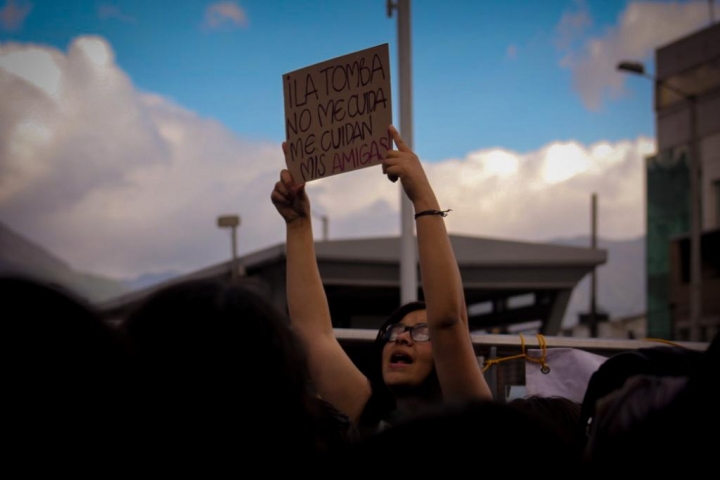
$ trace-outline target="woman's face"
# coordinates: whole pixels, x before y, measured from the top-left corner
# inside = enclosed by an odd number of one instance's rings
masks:
[[[430,341],[417,341],[412,339],[411,330],[407,330],[397,336],[396,341],[389,341],[384,345],[382,353],[382,371],[384,382],[388,387],[399,386],[420,386],[433,371],[434,363]],[[426,323],[426,310],[416,310],[406,315],[400,323],[406,326],[411,327],[421,323]]]

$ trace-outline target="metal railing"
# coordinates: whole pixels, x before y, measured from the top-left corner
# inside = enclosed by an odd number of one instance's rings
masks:
[[[662,340],[646,339],[642,340],[564,337],[550,337],[542,336],[547,349],[558,348],[568,348],[581,350],[609,358],[614,355],[639,349],[673,345],[698,351],[705,351],[710,344],[703,342],[669,342]],[[503,335],[491,334],[471,334],[476,354],[480,362],[491,359],[515,356],[522,353],[523,340],[527,351],[541,348],[540,340],[536,335],[522,334]],[[486,379],[496,399],[504,400],[509,386],[525,386],[525,373],[526,359],[514,359],[491,366],[485,373]],[[340,343],[361,369],[369,363],[372,344],[376,337],[378,331],[370,329],[349,329],[335,328],[334,332]]]

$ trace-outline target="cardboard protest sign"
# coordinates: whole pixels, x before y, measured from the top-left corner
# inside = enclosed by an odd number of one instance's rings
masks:
[[[388,43],[378,46],[336,58],[285,74],[283,78],[285,109],[285,125],[288,148],[286,155],[286,165],[296,182],[305,182],[379,164],[392,147],[392,139],[387,130],[392,121],[392,108]]]

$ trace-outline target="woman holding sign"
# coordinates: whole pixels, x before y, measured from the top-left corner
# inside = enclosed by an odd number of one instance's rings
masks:
[[[391,126],[389,130],[398,150],[389,150],[383,163],[383,172],[393,181],[400,180],[405,193],[413,204],[415,211],[420,268],[425,302],[415,302],[402,306],[391,315],[380,330],[375,343],[376,365],[367,377],[353,363],[334,336],[328,304],[316,261],[309,200],[303,184],[295,183],[288,170],[283,170],[271,196],[273,203],[286,222],[287,260],[287,296],[291,321],[309,353],[311,375],[322,397],[349,416],[356,425],[373,430],[394,418],[410,416],[441,402],[460,402],[478,399],[491,399],[491,394],[477,362],[469,332],[467,313],[460,273],[443,220],[446,213],[441,210],[419,159],[403,141],[396,129]]]

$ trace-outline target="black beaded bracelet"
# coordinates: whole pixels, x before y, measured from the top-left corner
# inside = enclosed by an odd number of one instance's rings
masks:
[[[438,215],[442,217],[446,217],[448,213],[449,212],[453,210],[449,209],[443,211],[435,210],[426,210],[415,214],[414,217],[416,219],[419,217],[429,215]]]

